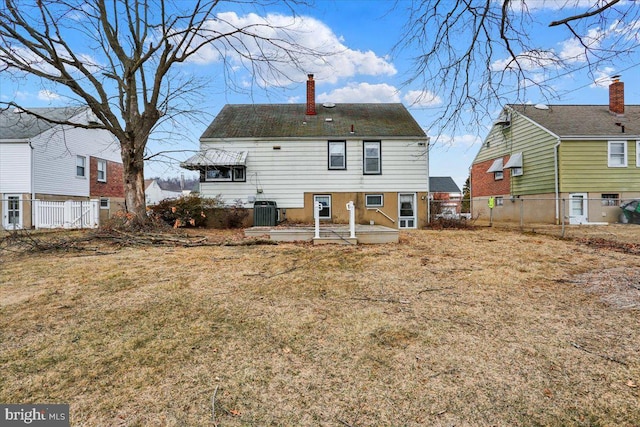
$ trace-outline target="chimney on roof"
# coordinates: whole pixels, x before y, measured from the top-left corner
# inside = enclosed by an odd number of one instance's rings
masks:
[[[619,115],[624,115],[624,83],[620,81],[620,75],[612,76],[613,81],[609,87],[609,109],[612,114]]]
[[[307,106],[306,111],[306,115],[316,115],[315,91],[315,83],[313,74],[308,74],[307,87],[307,100],[306,104]]]

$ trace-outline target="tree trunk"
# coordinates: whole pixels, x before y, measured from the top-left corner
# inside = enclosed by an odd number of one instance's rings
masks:
[[[145,185],[144,184],[144,158],[143,160],[144,149],[136,149],[136,146],[145,145],[129,140],[122,144],[123,175],[125,202],[127,213],[133,214],[133,225],[144,226],[148,219],[146,212]]]

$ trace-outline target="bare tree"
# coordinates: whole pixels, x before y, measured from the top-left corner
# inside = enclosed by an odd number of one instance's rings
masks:
[[[227,78],[237,64],[249,69],[259,82],[287,78],[274,64],[286,62],[289,68],[299,65],[298,54],[315,54],[294,43],[294,37],[286,37],[286,29],[275,28],[267,22],[238,25],[217,12],[226,2],[219,0],[199,0],[187,2],[176,0],[1,0],[0,11],[0,69],[16,78],[33,76],[54,89],[65,89],[74,100],[90,107],[99,121],[81,127],[107,129],[119,140],[124,172],[125,199],[127,208],[141,223],[146,219],[144,188],[144,162],[147,143],[154,130],[163,121],[192,111],[189,99],[204,88],[203,83],[192,76],[183,77],[185,71],[177,66],[189,60],[197,61],[199,53],[207,49],[224,61]],[[14,99],[3,104],[18,107],[29,113],[28,106],[21,105]],[[231,56],[238,59],[233,65],[227,61]],[[61,124],[79,126],[75,123],[57,122]],[[299,2],[291,0],[290,8]]]
[[[551,79],[585,68],[594,80],[597,70],[635,53],[640,45],[640,8],[635,1],[593,0],[593,5],[583,13],[567,16],[566,11],[575,9],[579,2],[567,0],[555,14],[561,18],[549,23],[550,31],[558,31],[562,27],[577,47],[572,55],[563,55],[550,46],[538,46],[531,33],[537,16],[527,5],[540,6],[539,2],[520,0],[454,0],[450,1],[430,0],[417,0],[410,3],[408,23],[404,32],[406,38],[395,46],[400,51],[419,52],[414,57],[415,65],[405,84],[420,83],[427,93],[435,93],[448,100],[439,112],[439,119],[433,124],[441,129],[457,130],[462,127],[470,127],[475,131],[483,118],[494,113],[496,108],[506,102],[518,102],[524,100],[528,90],[535,88],[546,99],[556,96]],[[402,2],[397,2],[396,7],[407,6]]]

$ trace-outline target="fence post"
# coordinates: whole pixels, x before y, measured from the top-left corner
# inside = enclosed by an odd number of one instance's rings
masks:
[[[524,199],[521,198],[520,201],[520,226],[521,230],[523,229],[524,225]]]
[[[32,199],[32,205],[33,215],[34,227],[37,231],[40,227],[40,223],[39,206],[39,200],[37,199]]]
[[[565,236],[565,200],[563,197],[561,205],[561,237],[564,238]]]
[[[62,224],[63,228],[70,228],[72,224],[71,223],[70,221],[73,217],[73,202],[70,200],[68,200],[64,202],[64,206],[63,219]]]
[[[91,218],[90,227],[92,228],[96,228],[99,226],[100,220],[100,201],[95,199],[91,200],[90,199],[91,207]]]

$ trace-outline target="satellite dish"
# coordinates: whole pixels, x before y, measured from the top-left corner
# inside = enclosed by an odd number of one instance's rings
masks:
[[[333,108],[335,107],[335,103],[328,102],[321,104],[324,106],[322,107],[329,108]]]
[[[549,110],[549,106],[548,105],[539,103],[534,105],[534,108],[541,110]]]

